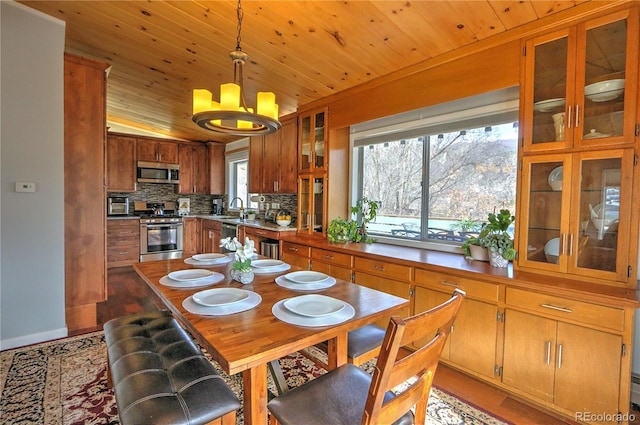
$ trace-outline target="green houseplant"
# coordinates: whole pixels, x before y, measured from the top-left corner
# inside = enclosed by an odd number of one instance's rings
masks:
[[[366,197],[363,197],[357,200],[356,205],[351,208],[351,213],[355,215],[361,221],[358,225],[358,234],[355,241],[358,242],[362,241],[367,242],[374,242],[374,239],[367,236],[367,224],[375,219],[377,215],[377,211],[380,206],[380,202],[371,200]]]
[[[358,227],[355,221],[339,218],[331,220],[327,229],[327,235],[329,242],[343,243],[354,240],[358,231]]]
[[[514,248],[514,244],[512,238],[507,232],[510,225],[514,222],[515,218],[508,209],[501,209],[498,214],[492,213],[488,214],[488,221],[480,233],[479,237],[483,244],[489,251],[491,265],[497,267],[506,267],[509,261],[516,258],[517,252]]]

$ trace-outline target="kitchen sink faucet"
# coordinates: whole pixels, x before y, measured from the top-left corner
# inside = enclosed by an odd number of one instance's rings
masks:
[[[240,203],[240,209],[239,207],[240,213],[239,218],[242,219],[244,219],[244,213],[243,200],[239,197],[234,197],[229,204],[229,207],[232,207],[234,202],[234,201],[238,200]]]

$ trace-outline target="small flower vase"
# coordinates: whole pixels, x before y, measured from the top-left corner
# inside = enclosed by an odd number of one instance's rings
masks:
[[[249,269],[231,269],[231,278],[244,284],[249,284],[253,282],[254,278],[254,274],[253,270]]]
[[[498,267],[503,268],[507,267],[510,261],[506,259],[496,252],[490,251],[489,253],[490,261],[490,265],[494,267]]]

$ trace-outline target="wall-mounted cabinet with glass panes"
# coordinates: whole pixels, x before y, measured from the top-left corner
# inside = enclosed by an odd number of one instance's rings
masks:
[[[584,22],[576,26],[533,38],[524,43],[523,54],[524,81],[521,90],[521,120],[525,152],[534,152],[581,147],[593,147],[632,144],[637,136],[638,48],[640,33],[637,7],[628,10]]]

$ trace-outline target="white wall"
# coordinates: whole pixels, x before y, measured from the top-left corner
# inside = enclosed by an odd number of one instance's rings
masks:
[[[66,336],[64,285],[64,188],[64,47],[65,27],[63,22],[13,2],[0,1],[1,38],[0,75],[0,323],[0,349],[6,349]],[[14,186],[17,181],[36,182],[36,193],[17,193]]]

